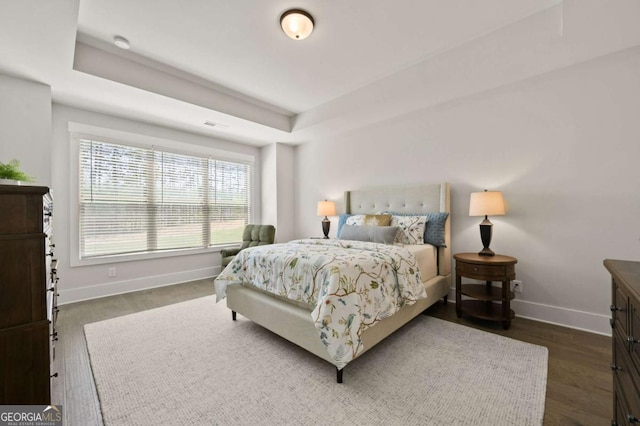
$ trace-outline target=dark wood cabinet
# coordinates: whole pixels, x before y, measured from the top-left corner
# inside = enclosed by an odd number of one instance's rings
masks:
[[[50,364],[53,359],[54,344],[57,337],[55,326],[57,283],[53,246],[51,239],[52,200],[47,187],[0,185],[0,405],[15,404],[50,404]]]
[[[640,262],[613,260],[606,259],[603,263],[612,276],[612,302],[610,307],[612,315],[610,322],[612,329],[612,360],[611,367],[613,374],[613,409],[614,417],[611,425],[623,425],[640,424]]]

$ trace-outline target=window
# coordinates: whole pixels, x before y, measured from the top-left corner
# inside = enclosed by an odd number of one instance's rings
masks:
[[[80,234],[80,258],[85,259],[102,256],[207,247],[240,241],[244,227],[251,216],[251,165],[211,158],[122,145],[80,138]]]

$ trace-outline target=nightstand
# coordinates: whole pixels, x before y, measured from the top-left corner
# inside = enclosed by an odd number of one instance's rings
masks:
[[[515,312],[510,308],[510,300],[514,298],[514,294],[510,288],[511,281],[515,279],[515,266],[517,259],[513,257],[504,255],[486,256],[481,256],[476,253],[459,253],[453,255],[456,262],[456,313],[459,318],[464,313],[477,318],[494,321],[501,321],[504,329],[509,329],[512,320],[515,316]],[[462,277],[485,281],[485,284],[462,284]],[[491,282],[502,282],[501,287],[493,286]],[[462,300],[462,295],[466,296],[470,299]],[[493,303],[498,300],[501,304]]]

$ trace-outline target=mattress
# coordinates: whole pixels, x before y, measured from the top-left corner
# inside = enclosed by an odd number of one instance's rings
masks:
[[[404,247],[410,251],[416,258],[422,280],[424,283],[437,275],[437,247],[429,244],[421,244],[419,245],[405,245]]]

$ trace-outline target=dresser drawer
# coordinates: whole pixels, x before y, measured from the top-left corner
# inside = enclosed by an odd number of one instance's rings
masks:
[[[43,232],[43,221],[42,198],[42,194],[31,194],[27,196],[19,192],[14,194],[3,194],[2,207],[0,210],[0,234],[5,235],[35,234]]]
[[[0,386],[0,405],[29,405],[33,404],[42,405],[50,405],[49,343],[49,325],[47,321],[41,321],[0,331],[0,365],[6,366],[1,377],[3,386]]]
[[[629,358],[627,354],[627,344],[616,338],[613,346],[614,374],[614,385],[619,398],[622,400],[626,412],[623,417],[627,420],[629,415],[640,419],[640,384],[636,369],[632,366]]]
[[[638,378],[638,384],[640,388],[640,305],[629,304],[630,326],[627,336],[629,346],[632,364],[635,369],[635,374]]]
[[[628,336],[629,334],[627,317],[629,310],[629,304],[628,297],[623,293],[621,289],[615,281],[613,281],[614,290],[613,293],[613,299],[611,309],[614,328],[623,336]]]
[[[22,325],[42,320],[47,318],[46,310],[45,287],[46,283],[44,263],[44,239],[41,233],[20,238],[12,235],[6,236],[0,234],[0,295],[0,329]]]
[[[624,400],[624,396],[622,391],[618,383],[614,381],[614,418],[611,424],[613,426],[630,426],[628,419],[629,414],[630,410],[628,409]]]

